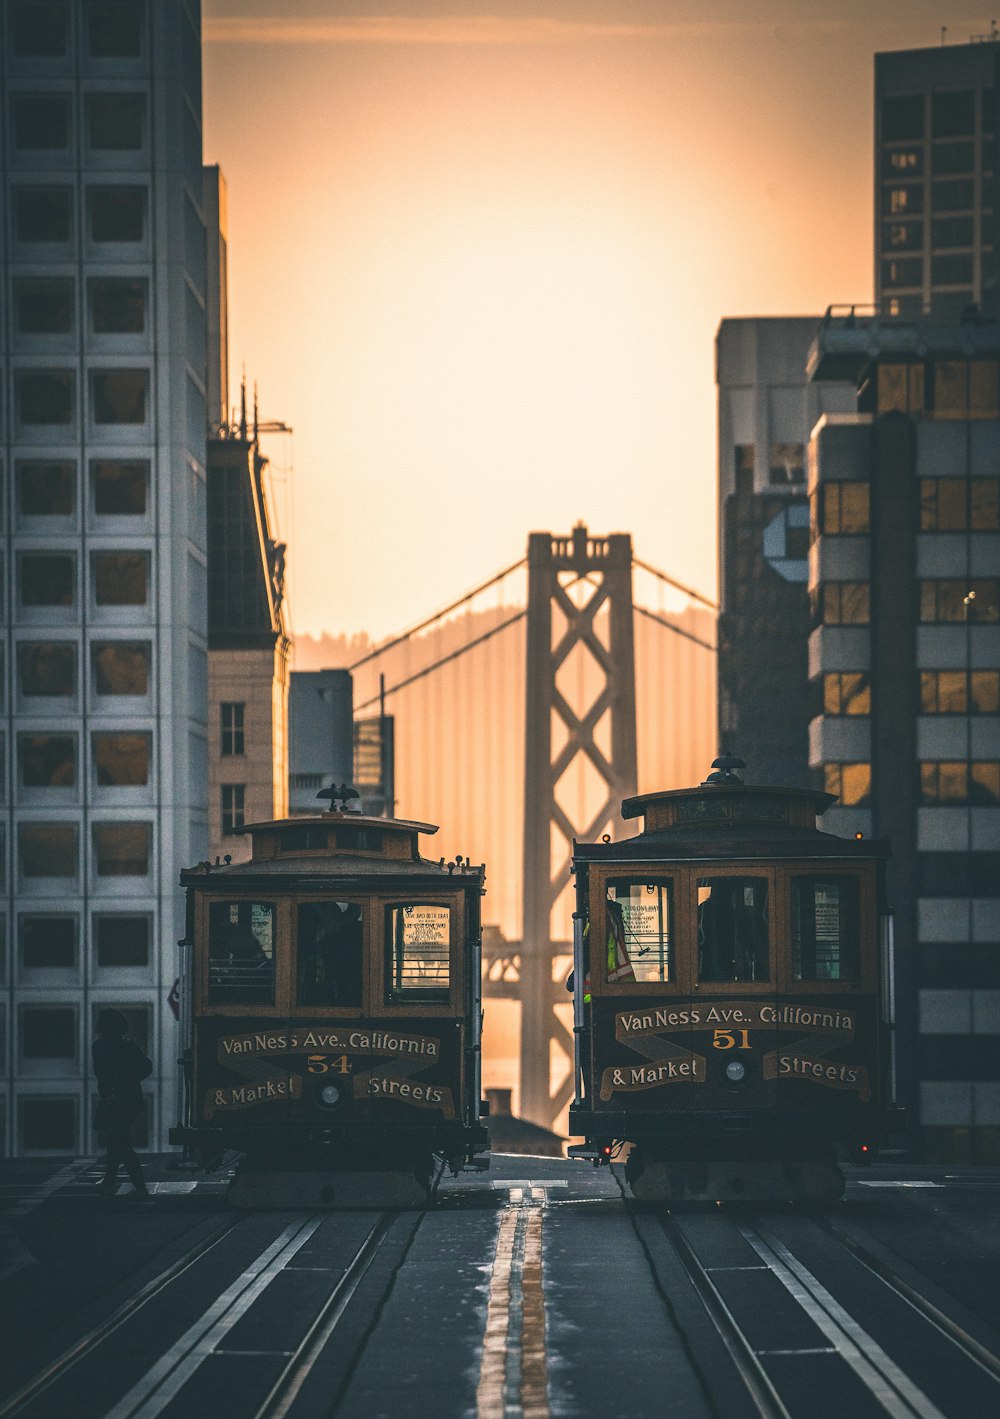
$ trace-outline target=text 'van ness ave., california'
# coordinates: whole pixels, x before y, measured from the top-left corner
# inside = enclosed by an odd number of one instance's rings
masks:
[[[621,1012],[616,1017],[616,1036],[619,1041],[669,1030],[690,1028],[761,1027],[796,1030],[833,1032],[852,1037],[855,1030],[855,1015],[852,1011],[812,1006],[750,1002],[709,1003],[702,1001],[681,1007],[661,1006],[651,1010]]]
[[[429,1059],[437,1059],[440,1053],[440,1039],[419,1035],[404,1035],[381,1029],[366,1026],[354,1029],[333,1029],[313,1028],[293,1030],[259,1031],[233,1036],[219,1037],[217,1057],[220,1062],[226,1062],[238,1057],[275,1055],[293,1052],[346,1052],[406,1056],[425,1056]]]

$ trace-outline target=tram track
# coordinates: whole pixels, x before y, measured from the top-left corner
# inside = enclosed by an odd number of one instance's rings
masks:
[[[795,1419],[803,1412],[801,1394],[848,1377],[864,1408],[856,1412],[890,1415],[890,1419],[937,1419],[1000,1411],[1000,1358],[857,1238],[826,1218],[790,1214],[797,1226],[806,1220],[840,1252],[826,1255],[818,1274],[802,1257],[815,1247],[779,1237],[781,1213],[763,1217],[753,1209],[735,1209],[709,1222],[706,1214],[663,1211],[656,1219],[686,1280],[696,1294],[740,1381],[747,1410],[762,1419]],[[732,1415],[731,1397],[723,1398],[718,1377],[704,1361],[705,1346],[689,1336],[690,1348],[716,1412]],[[844,1293],[844,1253],[863,1273],[869,1296],[864,1304],[854,1292]],[[892,1295],[883,1322],[872,1324],[873,1285]],[[765,1320],[754,1312],[755,1298],[780,1296],[785,1297]],[[948,1391],[942,1396],[941,1375],[950,1376]],[[639,1233],[640,1212],[633,1208],[633,1223]],[[979,1398],[968,1408],[973,1383]],[[646,1246],[647,1258],[656,1269],[655,1257]]]
[[[148,1304],[163,1293],[170,1285],[208,1255],[238,1224],[238,1219],[227,1219],[223,1225],[195,1244],[141,1287],[123,1302],[106,1318],[94,1326],[43,1367],[40,1371],[0,1404],[0,1419],[13,1419],[24,1412],[46,1391],[69,1374],[73,1367],[93,1353]]]

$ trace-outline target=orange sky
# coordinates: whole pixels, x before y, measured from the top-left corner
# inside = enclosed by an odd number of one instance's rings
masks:
[[[265,445],[277,468],[292,463],[293,498],[280,532],[290,540],[291,602],[295,630],[385,634],[412,623],[523,554],[528,530],[566,531],[582,517],[595,532],[632,531],[638,555],[685,582],[715,594],[715,411],[712,341],[723,316],[820,312],[828,303],[871,298],[871,95],[874,51],[939,44],[942,23],[955,43],[989,29],[989,18],[945,0],[843,0],[834,9],[808,0],[634,0],[508,0],[502,5],[475,0],[205,0],[205,161],[221,163],[229,185],[230,343],[236,380],[242,363],[260,386],[262,415],[292,424],[295,438]]]

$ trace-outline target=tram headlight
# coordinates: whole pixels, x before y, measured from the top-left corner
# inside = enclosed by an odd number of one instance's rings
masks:
[[[732,1059],[725,1064],[725,1076],[728,1082],[732,1084],[739,1084],[743,1082],[747,1074],[747,1068],[743,1061],[736,1059]]]
[[[332,1083],[327,1083],[322,1086],[319,1091],[319,1100],[325,1106],[331,1108],[337,1106],[341,1101],[341,1089],[336,1085]]]

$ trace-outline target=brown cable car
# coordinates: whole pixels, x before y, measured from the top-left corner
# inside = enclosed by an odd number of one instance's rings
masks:
[[[625,1175],[636,1197],[647,1200],[836,1198],[844,1188],[834,1149],[844,1144],[855,1161],[867,1162],[897,1113],[890,1108],[891,937],[883,887],[887,842],[845,839],[818,831],[815,818],[836,800],[823,792],[748,786],[736,774],[742,760],[716,759],[717,772],[698,788],[638,796],[623,802],[623,818],[643,817],[643,831],[627,840],[574,846],[577,897],[574,981],[577,1085],[569,1132],[586,1138],[570,1155],[606,1163],[630,1142]]]
[[[239,1206],[389,1204],[422,1201],[442,1167],[487,1166],[478,1156],[488,1145],[480,1096],[481,1070],[480,904],[485,868],[465,862],[432,862],[418,855],[418,835],[437,832],[433,825],[333,811],[317,816],[250,825],[252,856],[246,863],[188,868],[180,876],[188,898],[185,1027],[191,1045],[185,1061],[186,1120],[170,1136],[190,1149],[203,1166],[217,1166],[227,1149],[245,1155],[230,1197]]]

